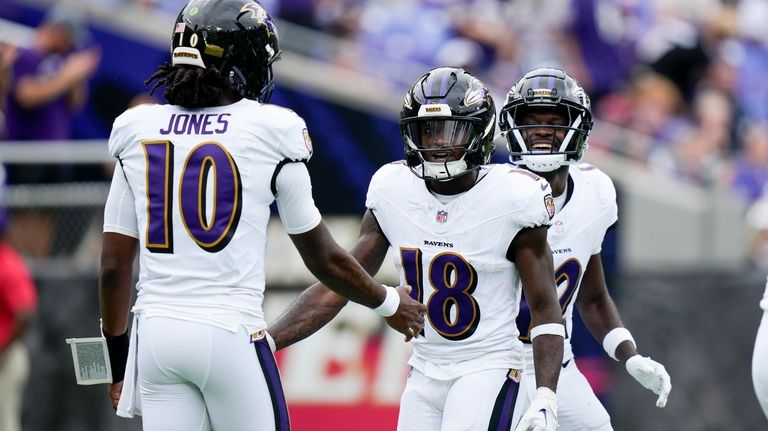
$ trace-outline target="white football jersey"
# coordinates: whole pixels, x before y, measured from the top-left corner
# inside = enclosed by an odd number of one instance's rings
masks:
[[[555,215],[548,233],[548,242],[553,253],[553,257],[558,296],[566,325],[566,334],[563,360],[567,361],[573,358],[570,341],[573,325],[573,316],[574,304],[579,292],[581,280],[591,256],[600,253],[606,230],[617,221],[616,193],[612,181],[605,173],[587,163],[570,167],[566,203]],[[517,322],[526,349],[526,363],[529,368],[533,363],[533,355],[529,337],[531,318],[527,304],[523,301]]]
[[[134,198],[140,246],[140,270],[137,299],[134,311],[208,323],[234,331],[240,323],[253,330],[266,327],[261,307],[265,283],[264,262],[269,206],[275,200],[273,174],[282,160],[309,160],[312,150],[304,121],[291,110],[244,99],[231,105],[190,110],[171,105],[144,105],[128,110],[116,119],[109,142],[109,153],[121,163]]]
[[[415,176],[405,164],[397,162],[382,167],[373,177],[368,192],[366,206],[371,209],[393,250],[401,284],[413,286],[411,296],[427,305],[427,320],[423,336],[414,339],[414,353],[409,363],[429,377],[447,379],[482,369],[495,368],[521,368],[523,364],[522,347],[515,324],[521,293],[521,283],[515,265],[505,258],[510,244],[521,229],[549,224],[554,208],[549,183],[525,171],[506,165],[491,165],[482,168],[479,180],[473,188],[443,204],[429,192],[424,181]]]

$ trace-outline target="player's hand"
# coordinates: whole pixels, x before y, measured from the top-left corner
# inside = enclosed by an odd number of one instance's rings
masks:
[[[556,431],[558,425],[557,418],[557,398],[555,392],[546,387],[539,387],[528,409],[516,427],[514,431]]]
[[[396,289],[400,297],[400,304],[395,314],[385,318],[388,325],[399,332],[405,335],[405,342],[410,341],[413,337],[417,337],[424,327],[424,315],[426,311],[426,306],[416,301],[410,297],[411,286],[399,286]]]
[[[648,357],[644,357],[638,354],[631,357],[626,361],[625,366],[629,374],[638,381],[641,385],[655,393],[658,397],[656,404],[657,407],[662,408],[666,405],[669,394],[671,390],[671,379],[664,366]]]
[[[120,399],[123,383],[123,381],[119,381],[121,382],[113,383],[108,385],[108,393],[111,400],[113,409],[117,410],[118,403]]]

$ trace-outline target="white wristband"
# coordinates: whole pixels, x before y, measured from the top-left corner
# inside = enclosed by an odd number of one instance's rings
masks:
[[[377,313],[383,317],[389,317],[395,314],[400,304],[400,297],[396,289],[386,285],[382,285],[386,290],[386,295],[384,300],[381,305],[373,309]]]
[[[530,332],[530,340],[532,341],[540,335],[554,335],[559,336],[565,338],[565,328],[563,324],[557,323],[548,323],[546,324],[542,324],[532,328]]]
[[[636,349],[636,344],[630,332],[625,327],[618,327],[611,330],[603,339],[603,347],[607,354],[613,359],[617,361],[616,352],[619,345],[625,341],[630,341]]]

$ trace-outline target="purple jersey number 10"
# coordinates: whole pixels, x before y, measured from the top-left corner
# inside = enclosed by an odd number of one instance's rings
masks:
[[[208,252],[217,252],[224,248],[232,238],[235,232],[240,218],[242,203],[242,188],[240,175],[236,163],[228,151],[220,143],[209,141],[195,146],[188,155],[182,168],[178,198],[181,220],[188,234],[199,247]],[[142,143],[146,158],[147,186],[147,216],[146,247],[150,252],[173,253],[173,169],[174,145],[169,141],[148,141]],[[212,175],[213,181],[211,218],[208,218],[207,201],[208,175]]]

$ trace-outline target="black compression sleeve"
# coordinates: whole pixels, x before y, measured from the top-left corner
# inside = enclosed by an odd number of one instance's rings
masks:
[[[124,377],[128,354],[129,344],[129,339],[128,332],[118,336],[111,336],[105,335],[109,356],[110,364],[112,372],[112,382],[117,383],[123,381]]]

